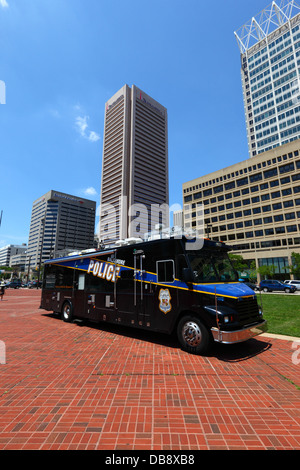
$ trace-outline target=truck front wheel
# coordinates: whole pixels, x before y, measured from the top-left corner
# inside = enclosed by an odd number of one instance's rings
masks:
[[[68,322],[72,322],[73,318],[72,306],[69,302],[65,302],[62,309],[62,317],[63,321]]]
[[[197,317],[188,315],[182,318],[178,323],[177,332],[178,339],[180,344],[184,350],[190,353],[197,354],[202,354],[207,353],[211,345],[212,339],[210,333],[208,330]]]

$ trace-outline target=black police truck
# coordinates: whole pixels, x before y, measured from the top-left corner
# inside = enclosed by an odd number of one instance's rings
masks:
[[[182,348],[190,353],[203,354],[207,352],[213,341],[229,344],[244,341],[267,330],[267,325],[262,316],[262,312],[257,302],[256,294],[246,285],[238,281],[238,275],[232,265],[228,255],[229,247],[223,243],[204,239],[201,249],[184,237],[180,238],[173,237],[144,242],[130,239],[99,251],[84,252],[57,259],[51,259],[45,262],[41,304],[42,309],[60,313],[64,321],[69,322],[76,318],[86,319],[98,322],[105,322],[135,327],[170,334],[176,332]]]

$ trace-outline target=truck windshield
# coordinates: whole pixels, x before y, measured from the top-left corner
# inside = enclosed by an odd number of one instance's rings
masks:
[[[198,252],[190,252],[188,256],[194,276],[196,282],[212,283],[217,282],[238,282],[238,274],[233,267],[227,253],[217,250],[213,252],[209,250],[202,249]]]

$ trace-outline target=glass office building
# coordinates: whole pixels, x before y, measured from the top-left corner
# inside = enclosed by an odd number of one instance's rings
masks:
[[[268,7],[241,28],[235,32],[241,55],[241,69],[243,93],[249,152],[250,157],[300,138],[300,5],[295,1],[282,0],[272,2]]]

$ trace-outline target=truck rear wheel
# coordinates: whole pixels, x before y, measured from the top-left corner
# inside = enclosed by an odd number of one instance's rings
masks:
[[[73,319],[72,306],[69,302],[65,302],[62,309],[62,317],[63,321],[68,322],[72,322]]]
[[[186,315],[179,321],[177,329],[177,333],[178,339],[180,344],[184,350],[190,353],[197,354],[203,354],[208,352],[212,342],[210,333],[208,330],[197,317],[190,315]]]

